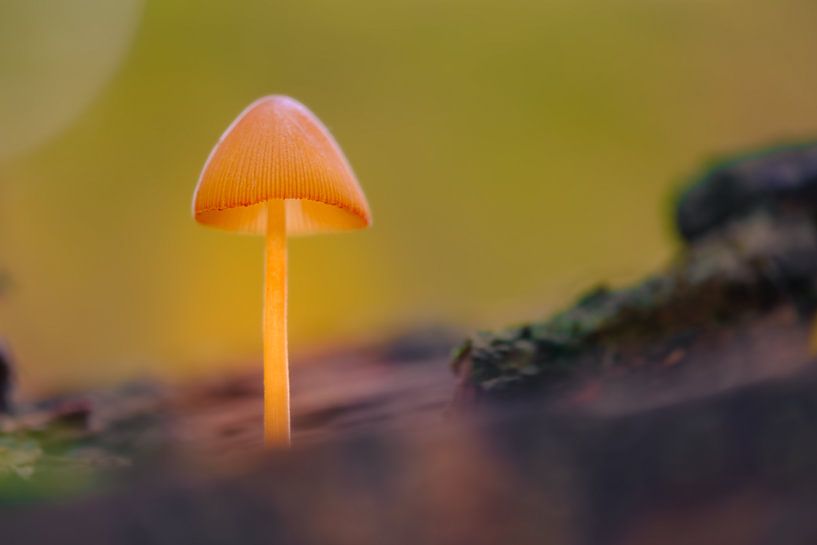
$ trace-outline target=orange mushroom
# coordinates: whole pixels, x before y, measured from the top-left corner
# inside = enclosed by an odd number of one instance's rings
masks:
[[[265,298],[263,320],[264,379],[264,426],[266,443],[273,445],[290,444],[290,417],[286,314],[287,310],[286,239],[288,234],[305,234],[366,228],[371,222],[370,210],[364,194],[344,154],[326,127],[300,102],[285,96],[268,96],[258,100],[245,109],[224,133],[210,154],[201,173],[194,195],[193,216],[199,223],[236,232],[266,235]]]

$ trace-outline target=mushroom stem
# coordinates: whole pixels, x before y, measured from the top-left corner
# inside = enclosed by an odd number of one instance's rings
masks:
[[[287,285],[286,212],[284,200],[271,200],[268,204],[266,248],[265,293],[263,324],[264,376],[264,419],[265,441],[268,446],[290,445],[290,412],[287,337]]]

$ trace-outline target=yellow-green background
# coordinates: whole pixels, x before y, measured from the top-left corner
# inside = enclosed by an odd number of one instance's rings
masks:
[[[0,267],[13,277],[13,288],[0,301],[0,332],[18,356],[22,378],[29,388],[87,384],[145,374],[210,372],[235,362],[253,361],[260,352],[261,241],[208,230],[193,223],[188,209],[200,166],[219,134],[247,103],[266,93],[290,93],[311,107],[334,132],[355,167],[373,208],[376,223],[370,231],[292,240],[290,336],[295,352],[340,339],[379,334],[418,322],[447,322],[469,327],[487,327],[544,314],[597,280],[628,281],[664,263],[676,245],[668,219],[669,195],[680,179],[714,154],[817,133],[817,3],[812,1],[596,0],[252,0],[212,2],[172,0],[2,0],[0,14]]]

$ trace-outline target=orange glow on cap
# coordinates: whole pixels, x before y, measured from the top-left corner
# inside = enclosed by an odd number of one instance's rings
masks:
[[[246,108],[224,133],[212,151],[201,173],[194,195],[194,218],[200,223],[228,230],[256,234],[265,234],[267,223],[267,202],[271,200],[286,200],[287,233],[302,234],[364,228],[371,223],[370,210],[364,194],[344,154],[326,127],[303,105],[290,97],[274,95],[259,99]]]

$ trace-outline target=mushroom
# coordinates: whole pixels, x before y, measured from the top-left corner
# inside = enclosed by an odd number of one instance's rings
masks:
[[[344,154],[328,130],[309,109],[290,97],[275,95],[259,99],[246,108],[227,129],[211,152],[200,175],[193,199],[194,220],[202,224],[241,233],[266,235],[266,252],[263,327],[264,379],[264,434],[267,445],[288,445],[290,441],[290,422],[287,335],[287,235],[361,229],[370,225],[371,217],[367,200]]]

